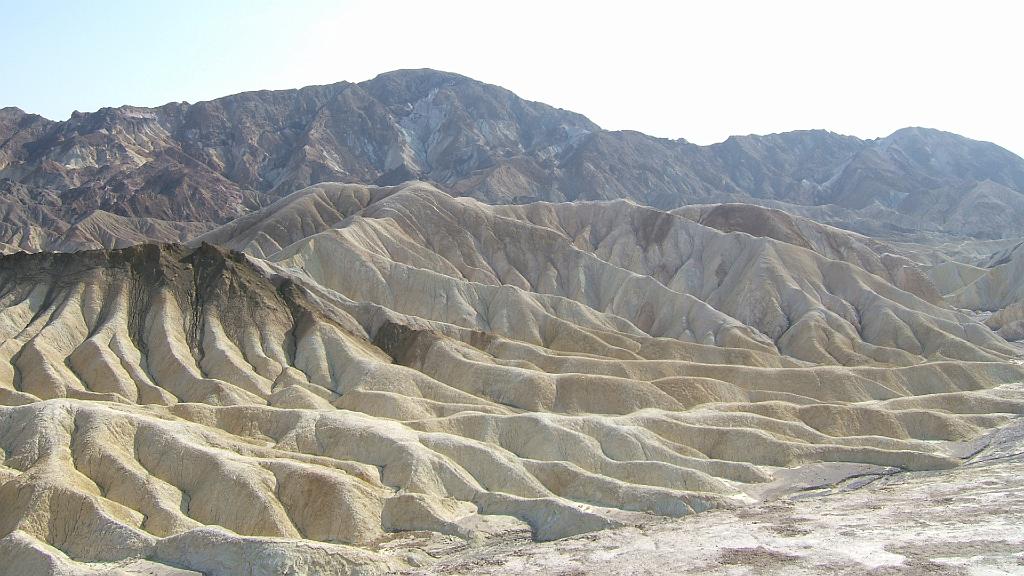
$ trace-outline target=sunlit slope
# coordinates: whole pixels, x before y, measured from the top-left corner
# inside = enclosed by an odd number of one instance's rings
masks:
[[[783,468],[818,462],[860,464],[918,470],[954,467],[967,442],[1024,410],[1024,402],[997,389],[1024,377],[1009,345],[991,331],[898,280],[916,272],[885,266],[862,250],[825,252],[811,230],[807,244],[704,225],[696,220],[622,202],[491,207],[414,182],[390,188],[324,184],[295,194],[203,237],[246,253],[208,245],[142,245],[122,250],[6,255],[0,261],[0,550],[26,571],[90,570],[83,562],[137,559],[213,574],[286,571],[375,573],[416,562],[387,543],[412,532],[428,539],[475,540],[518,529],[547,540],[636,520],[648,514],[677,516],[745,502]]]

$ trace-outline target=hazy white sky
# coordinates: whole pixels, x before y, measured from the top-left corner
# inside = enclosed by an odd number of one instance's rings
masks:
[[[427,67],[451,71],[506,87],[524,97],[580,112],[608,129],[629,129],[706,144],[721,141],[730,135],[821,128],[862,137],[878,137],[909,125],[934,127],[993,142],[1024,155],[1024,78],[1024,4],[1013,1],[856,1],[572,2],[520,0],[508,2],[265,0],[90,1],[0,0],[0,40],[5,56],[0,63],[0,106],[16,106],[55,119],[66,119],[72,111],[127,104],[152,106],[176,100],[198,101],[247,90],[364,80],[391,69]]]

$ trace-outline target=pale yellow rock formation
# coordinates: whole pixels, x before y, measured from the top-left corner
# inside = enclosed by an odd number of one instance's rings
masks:
[[[699,218],[661,212],[626,202],[492,206],[450,196],[424,183],[386,188],[329,184],[314,186],[203,237],[247,254],[199,243],[193,247],[149,245],[73,254],[19,254],[0,257],[0,554],[22,573],[145,573],[265,574],[380,573],[424,562],[416,545],[393,545],[412,533],[432,542],[471,541],[527,530],[537,539],[554,539],[636,521],[651,515],[680,516],[718,507],[741,506],[785,468],[821,463],[850,463],[911,470],[955,468],[969,441],[1024,412],[1024,401],[996,390],[1024,377],[1013,348],[995,333],[929,295],[934,288],[908,260],[889,260],[866,240],[804,225],[798,237],[705,226]]]

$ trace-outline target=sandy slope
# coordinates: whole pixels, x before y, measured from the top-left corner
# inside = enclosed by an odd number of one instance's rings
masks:
[[[770,222],[763,236],[746,213],[727,215],[728,228],[623,202],[493,207],[450,196],[424,183],[384,188],[333,184],[310,188],[202,237],[251,254],[196,243],[194,247],[145,245],[121,250],[4,256],[0,261],[0,547],[21,573],[186,569],[210,574],[377,573],[420,565],[447,549],[526,534],[548,540],[711,510],[741,510],[762,496],[783,494],[805,480],[791,470],[826,470],[835,478],[872,471],[955,469],[979,437],[1024,412],[1018,351],[984,326],[929,297],[927,279],[910,261],[886,259],[884,250],[835,230],[801,224],[799,240],[776,232],[789,221]]]

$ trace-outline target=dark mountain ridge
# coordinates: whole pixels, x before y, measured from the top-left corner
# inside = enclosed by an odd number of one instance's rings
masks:
[[[0,202],[21,221],[44,232],[68,227],[97,209],[117,215],[181,222],[225,222],[308,185],[326,181],[395,184],[414,178],[433,182],[449,192],[493,203],[625,199],[664,209],[691,204],[736,201],[780,206],[827,207],[828,223],[870,232],[937,232],[990,238],[1024,234],[1024,160],[995,145],[935,130],[908,127],[881,139],[865,140],[821,130],[732,137],[710,147],[653,137],[634,131],[605,131],[582,115],[521,99],[508,90],[447,72],[400,69],[357,84],[346,82],[292,90],[248,92],[196,104],[172,103],[155,108],[123,107],[76,114],[59,123],[12,108],[0,109]],[[0,241],[19,244],[9,235]]]

